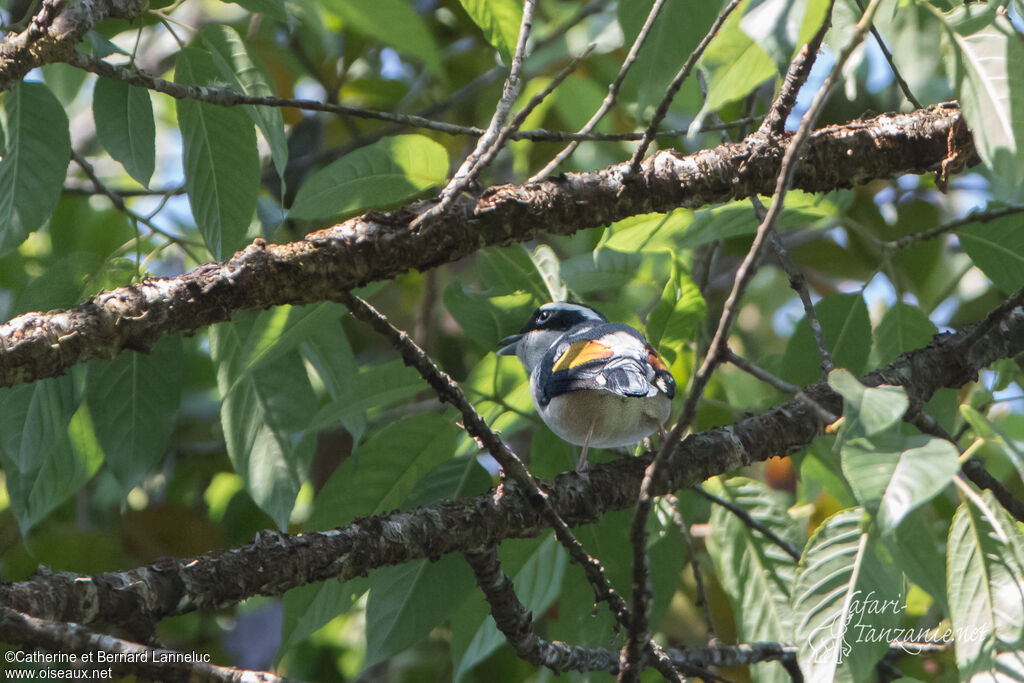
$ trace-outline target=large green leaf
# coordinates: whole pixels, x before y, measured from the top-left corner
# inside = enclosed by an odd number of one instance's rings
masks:
[[[713,112],[726,104],[743,98],[764,81],[776,75],[777,71],[773,61],[765,51],[743,31],[740,25],[741,16],[750,2],[743,3],[724,23],[719,33],[709,45],[699,63],[708,75],[707,95],[699,120],[704,112]]]
[[[338,383],[331,389],[332,400],[318,410],[310,423],[309,429],[314,432],[340,424],[359,431],[365,427],[367,413],[411,398],[424,389],[425,384],[416,370],[403,364],[401,360],[397,360],[361,366],[347,384]],[[321,363],[318,367],[326,370],[326,364]]]
[[[245,110],[217,106],[187,98],[177,101],[178,122],[182,137],[185,184],[193,216],[207,246],[216,259],[222,259],[244,245],[247,229],[256,208],[259,185],[259,162],[253,125]],[[193,85],[215,85],[224,79],[210,54],[198,48],[190,47],[181,50],[176,61],[175,82]]]
[[[622,86],[622,91],[627,98],[636,100],[641,112],[656,105],[664,97],[668,86],[683,63],[704,36],[717,15],[718,8],[714,2],[687,3],[668,1],[663,6]],[[623,34],[626,50],[632,44],[642,27],[653,5],[653,0],[622,0],[618,5],[617,15]]]
[[[1024,444],[1013,438],[992,421],[969,405],[960,405],[960,412],[963,418],[969,423],[977,438],[983,439],[986,443],[1004,454],[1016,470],[1020,479],[1024,482]]]
[[[533,294],[526,292],[494,296],[479,292],[469,291],[460,283],[452,282],[445,290],[443,296],[445,308],[459,324],[466,336],[485,350],[497,350],[498,342],[504,337],[519,331],[529,318],[534,308],[545,301]]]
[[[880,366],[890,363],[902,353],[923,347],[937,331],[936,327],[919,307],[909,305],[902,302],[896,302],[885,314],[875,330],[875,346]]]
[[[157,469],[173,431],[182,389],[182,344],[180,336],[174,335],[160,340],[148,354],[125,352],[110,360],[94,360],[87,366],[85,396],[99,443],[103,448],[108,465],[124,491],[128,491]]]
[[[233,89],[251,96],[276,96],[276,90],[271,80],[249,52],[244,42],[234,29],[225,24],[208,24],[200,30],[200,35],[210,51],[214,62],[221,75]],[[281,109],[276,107],[259,107],[247,105],[245,109],[254,123],[261,131],[269,146],[275,167],[282,179],[288,160],[288,144]]]
[[[530,293],[538,303],[550,301],[550,292],[543,275],[527,250],[519,244],[504,248],[493,248],[482,250],[476,254],[476,262],[479,273],[490,294],[511,294],[523,291]]]
[[[738,24],[746,35],[768,53],[778,68],[785,70],[793,53],[797,46],[807,7],[807,0],[763,0],[750,2]]]
[[[446,149],[426,136],[406,135],[386,138],[348,154],[313,174],[300,188],[290,212],[294,218],[313,219],[352,214],[377,206],[392,204],[413,196],[430,187],[442,184],[450,167]]]
[[[660,300],[648,316],[646,325],[649,342],[663,354],[670,365],[695,338],[699,323],[707,315],[707,306],[699,289],[690,277],[688,271],[682,263],[674,260],[670,277],[664,288]]]
[[[846,369],[855,375],[859,375],[865,370],[871,347],[872,333],[869,315],[863,297],[854,294],[828,296],[816,304],[815,309],[835,366]],[[790,382],[803,386],[817,381],[820,377],[820,355],[808,322],[804,319],[799,322],[787,345],[783,359],[782,376]]]
[[[304,585],[290,590],[284,595],[280,645],[277,657],[277,662],[297,645],[333,619],[347,612],[352,606],[369,588],[369,579],[364,576],[342,583],[334,579]]]
[[[323,6],[341,19],[344,28],[351,28],[399,51],[417,58],[436,75],[443,77],[444,73],[440,54],[432,33],[408,0],[374,0],[370,2],[363,0],[323,0]]]
[[[1024,287],[1024,216],[1017,214],[996,219],[987,223],[973,223],[958,229],[957,234],[961,245],[971,259],[992,281],[999,289],[1008,294],[1013,293]]]
[[[498,50],[506,64],[510,64],[517,42],[522,16],[522,6],[514,0],[460,0],[463,7],[472,20],[480,27],[489,43]]]
[[[61,104],[44,84],[35,82],[16,82],[4,95],[1,113],[4,133],[3,157],[0,161],[0,256],[19,246],[29,234],[45,222],[57,204],[70,158],[70,139],[67,117]]]
[[[865,516],[860,508],[841,511],[824,521],[812,537],[802,557],[793,591],[792,605],[799,665],[807,681],[814,683],[829,681],[860,681],[868,679],[875,665],[888,649],[887,630],[896,627],[903,606],[898,573],[882,547],[863,529]]]
[[[515,539],[501,543],[500,554],[503,572],[513,581],[515,593],[527,611],[537,618],[557,599],[568,558],[567,553],[550,534],[544,539]],[[452,646],[455,665],[454,680],[458,681],[507,641],[505,636],[499,632],[482,596],[472,596],[452,616]]]
[[[475,587],[472,571],[460,554],[450,554],[433,563],[424,559],[378,570],[371,576],[371,587],[366,609],[366,630],[367,648],[363,667],[369,667],[421,641],[442,621],[457,608]]]
[[[796,574],[796,562],[791,556],[724,507],[714,505],[709,522],[711,532],[707,540],[708,552],[715,565],[718,579],[729,596],[736,619],[739,639],[743,642],[782,642],[790,640],[793,628],[790,605],[790,589]],[[744,477],[734,477],[726,480],[715,478],[704,483],[708,490],[742,509],[763,526],[799,548],[804,541],[796,521],[790,517],[780,498],[761,483]],[[758,665],[758,680],[781,682],[790,679],[782,666]]]
[[[39,521],[86,483],[102,462],[102,455],[87,434],[69,435],[79,404],[71,375],[41,380],[32,384],[0,389],[0,455],[12,511],[23,536]],[[89,431],[88,417],[83,413],[74,429]]]
[[[134,86],[120,80],[101,78],[96,83],[93,98],[93,116],[98,137],[111,156],[123,166],[130,176],[143,185],[148,185],[155,168],[155,127],[152,104],[148,90]]]
[[[896,528],[913,509],[930,500],[952,482],[959,469],[958,452],[954,445],[945,440],[921,435],[907,437],[894,433],[870,438],[854,438],[842,444],[842,464],[843,470],[860,503],[877,518],[880,530],[885,532]]]
[[[900,421],[907,409],[909,402],[904,388],[890,385],[883,385],[876,387],[867,387],[859,382],[849,371],[838,369],[830,373],[828,381],[831,387],[844,397],[844,416],[843,435],[849,438],[863,436],[871,436],[891,427]]]
[[[956,86],[959,102],[974,135],[979,154],[991,171],[995,198],[1013,198],[1019,195],[1020,186],[1024,181],[1024,71],[1018,67],[1024,60],[1024,42],[1005,14],[994,11],[994,5],[970,4],[944,14],[936,12],[945,21],[954,49],[947,54],[948,69]]]
[[[458,430],[452,419],[436,414],[427,414],[406,419],[387,426],[374,433],[358,450],[356,454],[345,461],[332,475],[315,500],[313,512],[307,524],[309,529],[327,529],[348,523],[357,516],[377,514],[397,508],[426,474],[453,454]]]
[[[961,680],[983,680],[1020,680],[1024,673],[1024,549],[1024,539],[1019,528],[1006,514],[990,492],[985,491],[979,499],[961,505],[953,518],[947,546],[948,596],[952,626],[956,635],[956,657]]]
[[[274,314],[241,313],[230,322],[215,325],[210,331],[211,356],[217,368],[217,383],[222,397],[221,420],[229,457],[255,503],[270,515],[282,529],[286,526],[308,462],[312,455],[310,443],[297,437],[307,428],[314,413],[314,396],[301,358],[294,349],[273,359],[252,363],[253,339],[259,339]]]

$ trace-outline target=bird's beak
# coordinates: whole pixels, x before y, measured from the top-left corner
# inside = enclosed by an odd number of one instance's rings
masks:
[[[499,348],[496,355],[512,356],[516,355],[517,345],[524,335],[520,333],[506,337],[499,342]]]

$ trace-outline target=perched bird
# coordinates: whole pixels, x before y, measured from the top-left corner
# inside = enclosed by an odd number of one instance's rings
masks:
[[[551,430],[566,441],[583,447],[576,469],[579,473],[587,470],[587,447],[610,448],[632,445],[655,431],[664,434],[663,424],[669,416],[676,383],[665,364],[639,331],[627,325],[613,323],[593,308],[575,303],[557,302],[543,305],[535,311],[521,332],[502,340],[498,355],[516,355],[530,375],[531,394],[538,413]]]

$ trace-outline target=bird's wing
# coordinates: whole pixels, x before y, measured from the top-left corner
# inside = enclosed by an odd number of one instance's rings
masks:
[[[674,394],[674,382],[665,365],[637,331],[628,326],[608,323],[569,333],[553,345],[540,366],[540,385],[543,389],[542,404],[559,395],[580,390],[602,390],[629,397],[655,396],[660,391],[671,398]]]

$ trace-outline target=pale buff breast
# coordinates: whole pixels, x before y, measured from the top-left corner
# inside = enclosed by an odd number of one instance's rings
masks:
[[[612,448],[632,445],[658,430],[670,414],[671,400],[661,392],[652,397],[625,397],[607,391],[593,390],[581,390],[556,396],[545,406],[535,405],[544,421],[554,433],[564,440],[577,445],[583,444],[593,423],[594,428],[588,446],[597,448]]]

